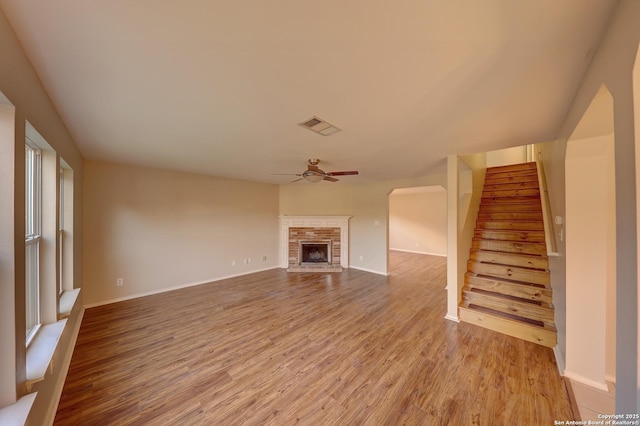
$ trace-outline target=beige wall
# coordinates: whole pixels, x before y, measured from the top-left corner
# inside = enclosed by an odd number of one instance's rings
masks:
[[[543,148],[543,155],[550,196],[552,215],[565,216],[564,189],[564,158],[567,141],[603,83],[608,88],[614,100],[616,182],[616,226],[617,230],[616,307],[617,312],[616,367],[616,413],[638,412],[640,408],[640,396],[638,380],[638,331],[637,210],[636,206],[635,155],[633,93],[632,76],[634,63],[640,40],[640,2],[633,0],[621,0],[615,12],[565,119],[558,136],[558,141]],[[555,306],[569,305],[574,302],[568,299],[562,300],[566,277],[562,275],[566,269],[566,246],[558,240],[559,260],[551,262]],[[563,339],[567,340],[563,323],[557,320],[559,343],[557,349],[557,357],[562,365],[565,360]],[[563,229],[556,225],[557,234]]]
[[[459,321],[458,307],[461,300],[465,274],[477,218],[486,171],[486,153],[461,156],[453,155],[448,156],[448,179],[447,204],[448,214],[447,233],[448,237],[447,250],[447,313],[445,318],[454,321]]]
[[[316,184],[302,182],[280,186],[280,215],[348,215],[353,216],[350,220],[350,267],[356,268],[380,274],[388,274],[388,225],[389,203],[388,198],[393,189],[437,185],[446,186],[446,173],[417,178],[358,184],[320,182]]]
[[[389,249],[429,254],[435,255],[446,256],[447,244],[447,206],[446,191],[441,187],[426,187],[430,190],[414,193],[392,192],[389,197]]]
[[[615,287],[615,257],[615,203],[610,198],[615,189],[613,173],[613,135],[584,139],[570,140],[567,147],[566,170],[566,250],[567,254],[566,265],[567,276],[566,287],[566,297],[570,302],[566,308],[567,345],[565,375],[575,380],[607,391],[606,376],[615,377],[615,360],[607,359],[615,355],[615,339],[610,340],[615,334],[615,325],[608,317],[612,314],[615,321],[615,306],[609,306],[608,294],[611,287]]]
[[[486,156],[487,160],[487,167],[507,166],[507,165],[523,163],[527,161],[527,146],[520,146],[511,148],[487,152]]]
[[[101,304],[110,301],[124,299],[243,274],[278,266],[278,186],[183,173],[91,161],[85,162],[85,185],[84,208],[85,221],[84,244],[84,300],[87,305]],[[116,280],[123,278],[124,286],[116,287]]]
[[[81,220],[82,166],[82,156],[42,86],[38,77],[30,64],[4,15],[0,9],[0,91],[6,98],[5,102],[13,106],[3,107],[4,116],[9,111],[14,116],[15,132],[14,137],[0,139],[2,160],[0,194],[3,224],[0,228],[0,255],[2,259],[0,296],[3,321],[0,325],[0,339],[2,343],[0,353],[0,407],[7,405],[26,392],[24,384],[25,372],[24,241],[24,149],[26,121],[30,122],[33,126],[74,171],[74,226],[73,277],[81,277],[81,248],[82,224]],[[52,406],[57,403],[57,395],[64,381],[67,366],[62,362],[57,362],[54,369],[48,372],[43,382],[36,384],[33,390],[38,392],[30,418],[32,424],[43,424]],[[54,355],[55,360],[60,361],[70,356],[75,337],[73,333],[65,331]],[[74,330],[79,321],[82,311],[74,310],[68,321],[67,331]],[[76,278],[75,287],[81,287],[80,279]],[[9,318],[11,323],[5,322],[5,318]],[[14,326],[10,331],[7,324]],[[13,211],[7,213],[6,207]]]

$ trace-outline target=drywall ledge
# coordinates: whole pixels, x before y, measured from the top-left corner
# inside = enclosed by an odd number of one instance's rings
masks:
[[[38,382],[43,380],[49,367],[54,368],[51,364],[54,353],[67,323],[67,318],[53,323],[42,326],[27,349],[26,364],[26,381],[27,391],[31,390],[33,385]]]
[[[59,307],[58,318],[59,320],[64,318],[68,318],[75,304],[80,292],[80,288],[68,291],[64,291],[61,295],[59,301]]]
[[[24,425],[37,395],[37,392],[25,395],[13,404],[2,408],[0,408],[0,425],[15,426]]]

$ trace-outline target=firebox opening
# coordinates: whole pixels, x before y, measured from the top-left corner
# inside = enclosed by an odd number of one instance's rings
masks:
[[[300,242],[300,256],[301,254],[300,263],[301,265],[308,264],[330,264],[330,242]]]

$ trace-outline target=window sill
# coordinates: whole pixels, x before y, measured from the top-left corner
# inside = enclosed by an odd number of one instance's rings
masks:
[[[53,369],[52,358],[68,319],[64,319],[54,323],[41,326],[38,332],[27,349],[26,358],[26,383],[27,391],[30,392],[34,384],[43,380],[48,369]]]
[[[35,400],[37,393],[36,392],[24,396],[13,404],[2,408],[0,408],[0,424],[5,425],[22,425],[26,424],[27,418]]]
[[[80,288],[71,290],[63,291],[59,299],[58,318],[59,320],[64,318],[68,318],[75,304],[77,299],[80,292]]]

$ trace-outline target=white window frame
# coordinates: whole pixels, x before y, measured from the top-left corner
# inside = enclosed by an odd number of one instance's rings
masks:
[[[59,266],[58,287],[58,298],[64,292],[63,280],[64,251],[63,247],[64,235],[64,197],[64,170],[61,166],[59,169],[59,200],[58,235],[58,262]]]
[[[25,275],[26,334],[27,346],[31,341],[41,324],[40,307],[40,249],[42,222],[42,161],[40,148],[27,138],[25,146]]]

